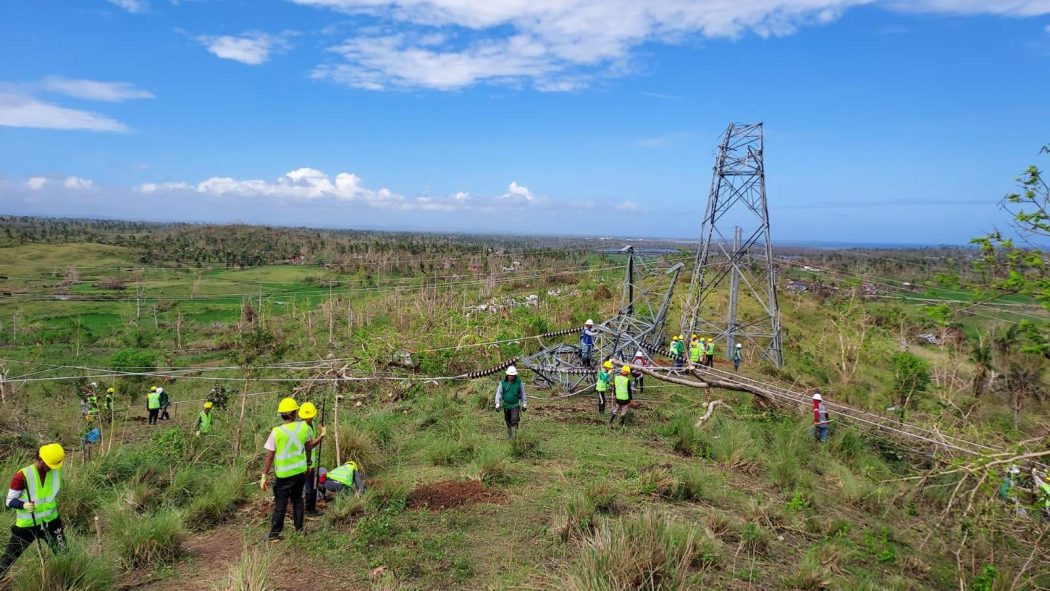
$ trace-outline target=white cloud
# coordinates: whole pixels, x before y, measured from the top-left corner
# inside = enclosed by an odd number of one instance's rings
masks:
[[[635,48],[647,43],[677,44],[691,38],[736,38],[748,33],[763,37],[790,35],[803,26],[830,23],[851,7],[872,4],[899,11],[1030,16],[1050,13],[1050,0],[511,0],[290,0],[295,3],[369,15],[397,26],[398,34],[388,33],[393,27],[370,28],[329,49],[340,58],[316,67],[313,76],[368,90],[420,87],[451,91],[480,83],[519,85],[525,83],[544,91],[571,91],[588,85],[595,77],[616,75],[629,70]]]
[[[513,180],[509,185],[506,193],[500,196],[501,199],[513,199],[522,200],[528,202],[533,201],[535,198],[531,191],[527,187],[520,185]]]
[[[221,197],[259,197],[289,201],[319,201],[326,200],[337,203],[358,203],[380,208],[403,210],[444,211],[490,211],[509,208],[518,208],[540,203],[546,206],[552,204],[535,196],[527,187],[511,181],[506,192],[497,196],[476,196],[463,191],[440,197],[424,196],[409,198],[385,188],[373,189],[366,187],[357,174],[342,172],[332,177],[321,171],[308,166],[290,171],[273,181],[258,179],[237,179],[230,177],[211,177],[195,184],[182,181],[158,183],[144,183],[132,188],[136,193],[153,195],[188,193]],[[557,206],[575,207],[579,204],[561,203]]]
[[[0,126],[64,130],[77,130],[123,132],[128,129],[125,124],[103,115],[88,111],[67,108],[41,101],[33,97],[11,93],[0,92]]]
[[[93,181],[74,176],[70,176],[65,179],[63,183],[65,188],[75,190],[88,190],[92,189],[94,185]]]
[[[82,99],[109,102],[120,102],[133,99],[142,99],[155,98],[151,92],[137,88],[132,84],[124,82],[105,82],[90,80],[67,79],[59,77],[48,77],[43,80],[41,85],[46,90]]]
[[[137,14],[145,12],[148,8],[148,3],[144,0],[107,0],[111,3],[133,14]]]
[[[94,188],[94,184],[91,180],[73,176],[69,176],[64,179],[50,179],[47,177],[35,176],[29,178],[24,182],[24,186],[35,191],[39,190],[50,184],[54,183],[59,184],[66,189],[76,191],[86,191]]]
[[[271,54],[288,49],[288,44],[284,37],[255,32],[250,32],[239,36],[199,36],[195,39],[203,44],[209,51],[220,58],[236,61],[250,65],[259,65],[269,61]]]

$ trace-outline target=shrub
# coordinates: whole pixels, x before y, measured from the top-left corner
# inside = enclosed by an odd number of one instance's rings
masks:
[[[76,539],[68,538],[69,544],[67,551],[60,554],[53,554],[46,550],[40,554],[41,559],[22,559],[23,566],[13,576],[12,588],[16,591],[105,591],[114,588],[115,570],[113,561],[87,552],[83,546]]]
[[[465,435],[461,435],[455,438],[439,435],[424,449],[424,457],[434,466],[454,466],[467,459],[473,454],[475,445],[474,441]]]
[[[561,587],[574,591],[594,591],[646,589],[652,591],[665,591],[700,588],[699,572],[718,561],[719,544],[713,538],[691,526],[651,512],[645,512],[600,525],[585,545],[579,557],[570,567]]]
[[[218,582],[214,588],[218,591],[265,591],[271,588],[269,581],[269,575],[272,559],[269,549],[265,546],[252,545],[246,542],[239,561],[233,566],[230,572],[225,578]]]
[[[539,438],[530,431],[518,431],[510,441],[510,451],[512,456],[517,459],[538,458],[543,456],[543,452],[541,448]]]
[[[109,519],[109,531],[121,559],[130,568],[141,568],[174,563],[182,554],[182,545],[186,537],[181,515],[172,509],[152,515],[139,515],[125,511],[118,512]]]

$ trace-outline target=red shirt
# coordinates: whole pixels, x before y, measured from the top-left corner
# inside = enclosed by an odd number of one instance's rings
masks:
[[[9,488],[12,490],[21,491],[26,489],[26,485],[25,476],[22,470],[18,470],[14,475],[11,481]]]

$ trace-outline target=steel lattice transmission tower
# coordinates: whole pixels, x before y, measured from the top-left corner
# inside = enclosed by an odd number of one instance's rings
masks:
[[[766,195],[763,156],[763,124],[731,123],[725,132],[716,157],[711,188],[701,228],[700,242],[681,325],[687,340],[690,333],[712,337],[724,345],[727,357],[738,341],[762,355],[778,367],[783,363],[780,320],[776,289],[776,279]],[[741,291],[750,298],[739,298]]]

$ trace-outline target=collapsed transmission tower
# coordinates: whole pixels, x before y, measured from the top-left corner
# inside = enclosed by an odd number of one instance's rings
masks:
[[[664,328],[674,288],[683,266],[679,263],[667,268],[638,255],[633,247],[629,246],[620,251],[629,255],[617,315],[598,323],[593,329],[598,333],[588,366],[584,364],[579,344],[556,344],[521,359],[521,364],[536,374],[539,384],[561,390],[568,396],[591,390],[595,382],[595,368],[605,359],[631,360],[639,350],[648,358],[648,350],[661,347],[666,339]]]
[[[683,334],[691,333],[714,338],[725,345],[726,356],[730,356],[736,344],[742,342],[778,367],[782,365],[781,330],[765,183],[763,156],[763,124],[731,123],[723,136],[714,165],[712,184],[701,228],[700,240],[681,326]],[[741,290],[751,298],[740,299]]]

